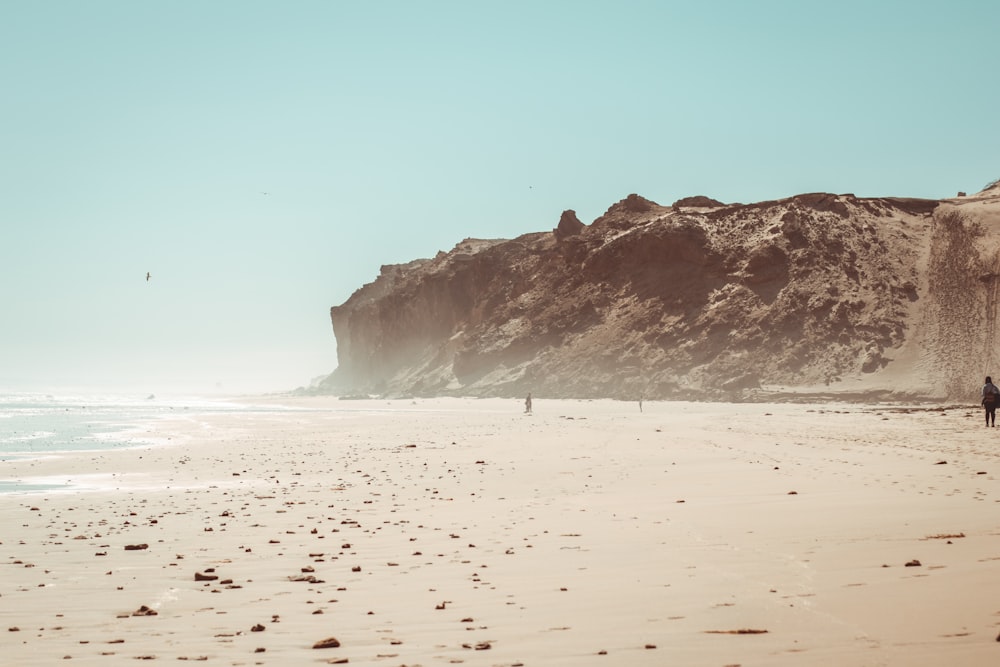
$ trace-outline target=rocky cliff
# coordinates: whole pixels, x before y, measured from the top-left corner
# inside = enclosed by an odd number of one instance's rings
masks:
[[[746,399],[828,394],[857,398],[883,397],[937,399],[974,397],[985,373],[998,374],[995,338],[997,277],[1000,272],[1000,188],[994,186],[973,196],[942,200],[871,198],[818,193],[746,205],[727,205],[706,197],[688,197],[667,207],[631,194],[587,226],[571,210],[563,213],[555,229],[508,240],[465,239],[449,252],[403,265],[383,266],[377,279],[331,310],[340,366],[313,389],[339,394],[516,396],[649,398],[704,399]]]

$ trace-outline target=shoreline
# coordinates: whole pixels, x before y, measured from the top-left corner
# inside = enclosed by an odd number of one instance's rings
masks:
[[[643,403],[535,399],[533,416],[524,415],[518,399],[435,399],[351,401],[281,396],[263,399],[297,409],[208,414],[147,424],[148,435],[171,439],[169,446],[70,453],[75,475],[105,474],[108,488],[74,493],[0,493],[0,507],[12,527],[1,540],[0,623],[8,630],[7,655],[17,665],[46,665],[70,655],[74,664],[109,665],[142,659],[207,661],[211,664],[304,664],[346,659],[352,664],[593,665],[690,665],[995,664],[1000,611],[987,593],[1000,570],[1000,535],[993,518],[999,497],[1000,431],[982,429],[978,410],[894,412],[892,407],[852,405]],[[4,467],[45,474],[48,462],[8,462]],[[311,648],[327,637],[337,637],[339,648]]]

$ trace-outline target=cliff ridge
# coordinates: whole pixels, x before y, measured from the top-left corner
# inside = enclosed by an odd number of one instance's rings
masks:
[[[937,400],[966,397],[995,365],[995,304],[1000,264],[1000,188],[992,187],[972,196],[951,199],[859,198],[851,194],[812,193],[752,204],[727,204],[702,196],[684,198],[667,207],[633,193],[587,225],[568,209],[553,230],[506,240],[466,239],[432,259],[382,267],[379,276],[330,312],[338,347],[338,368],[313,390],[339,394],[516,396],[589,397],[713,400],[746,400],[824,395],[848,398],[899,398]]]

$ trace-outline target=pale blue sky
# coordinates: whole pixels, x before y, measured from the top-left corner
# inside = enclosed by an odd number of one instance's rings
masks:
[[[748,203],[816,190],[936,198],[977,190],[1000,175],[999,2],[907,2],[711,1],[697,2],[388,2],[114,1],[0,2],[0,222],[0,389],[126,386],[136,391],[289,389],[334,369],[337,355],[327,310],[376,277],[380,267],[448,250],[465,237],[506,237],[553,228],[567,207],[587,223],[632,191],[665,204],[695,194]]]

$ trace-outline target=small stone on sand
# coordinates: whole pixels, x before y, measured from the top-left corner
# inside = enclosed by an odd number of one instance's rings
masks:
[[[340,647],[340,643],[335,637],[330,637],[319,641],[314,644],[312,648],[314,649],[335,648]]]

